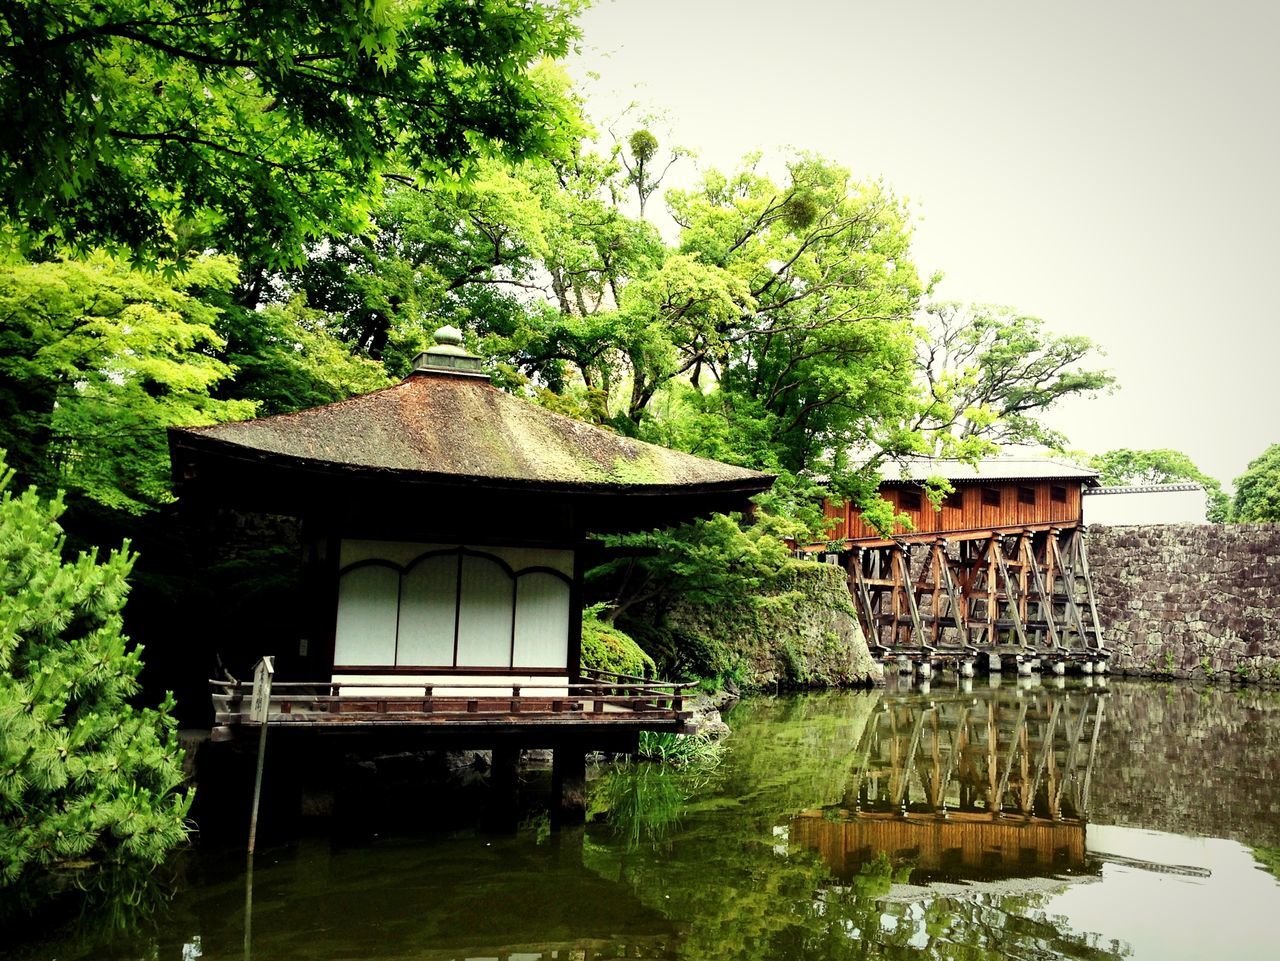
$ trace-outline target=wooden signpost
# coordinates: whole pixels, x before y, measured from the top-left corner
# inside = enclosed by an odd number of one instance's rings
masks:
[[[250,721],[260,725],[260,731],[256,771],[248,841],[248,852],[251,856],[255,850],[257,824],[265,755],[265,750],[272,681],[274,673],[274,656],[265,656],[255,666],[254,679],[250,711]]]

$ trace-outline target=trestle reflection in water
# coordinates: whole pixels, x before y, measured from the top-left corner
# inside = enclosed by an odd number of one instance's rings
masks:
[[[713,768],[668,769],[638,763],[601,767],[592,783],[590,820],[583,831],[548,832],[545,820],[546,777],[527,775],[520,791],[525,821],[515,834],[484,834],[465,813],[484,798],[463,794],[457,816],[441,816],[417,832],[349,846],[314,837],[259,853],[253,878],[251,943],[247,945],[244,858],[192,851],[171,900],[129,933],[66,929],[0,952],[0,958],[192,958],[546,959],[624,957],[700,959],[1005,958],[1273,958],[1280,883],[1264,866],[1280,861],[1280,695],[1268,691],[1211,689],[1117,681],[1005,680],[935,683],[927,693],[906,685],[882,691],[748,699],[728,713],[734,730],[722,761]]]

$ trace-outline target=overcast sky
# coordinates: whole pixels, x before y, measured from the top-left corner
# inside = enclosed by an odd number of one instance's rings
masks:
[[[1096,452],[1121,447],[1177,447],[1228,485],[1267,445],[1280,441],[1280,352],[1274,276],[1280,226],[1280,4],[1261,2],[1037,2],[1033,0],[853,0],[599,0],[581,21],[586,39],[572,71],[586,82],[589,108],[601,120],[635,102],[666,115],[670,136],[700,154],[673,172],[671,183],[687,184],[706,166],[730,167],[748,151],[814,150],[850,167],[858,177],[881,177],[910,202],[916,215],[915,254],[922,273],[945,272],[938,299],[1002,303],[1042,317],[1055,332],[1086,334],[1102,344],[1123,388],[1114,395],[1072,404],[1050,419],[1077,447]]]

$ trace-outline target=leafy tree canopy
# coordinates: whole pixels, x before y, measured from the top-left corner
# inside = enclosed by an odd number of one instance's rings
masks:
[[[128,702],[139,691],[140,647],[130,647],[121,627],[133,557],[126,546],[100,562],[92,551],[65,562],[63,534],[57,520],[64,509],[60,497],[47,504],[30,488],[16,497],[9,488],[14,476],[0,455],[0,888],[52,869],[122,863],[153,866],[186,837],[185,819],[192,795],[180,789],[183,778],[171,697],[155,709],[137,709]]]
[[[118,261],[100,256],[81,262],[21,264],[0,268],[0,446],[7,447],[21,483],[77,491],[108,507],[137,512],[170,499],[166,426],[199,425],[252,416],[256,407],[251,401],[218,399],[210,392],[232,372],[216,355],[223,343],[215,328],[220,313],[209,301],[225,294],[236,280],[235,263],[218,257],[198,259],[176,284],[158,274],[130,269]]]
[[[1115,387],[1115,377],[1106,371],[1082,366],[1099,347],[1086,336],[1049,334],[1041,320],[1004,307],[939,303],[926,308],[917,345],[917,362],[927,399],[913,425],[941,440],[952,438],[980,438],[999,444],[1036,444],[1056,448],[1065,447],[1066,438],[1045,426],[1038,418],[1065,398],[1108,391]]]
[[[1199,483],[1204,487],[1208,498],[1207,520],[1217,523],[1226,521],[1229,508],[1229,499],[1223,491],[1219,481],[1203,473],[1185,453],[1169,449],[1153,449],[1147,450],[1117,449],[1089,458],[1088,465],[1100,471],[1100,483],[1111,486],[1131,486],[1185,482]]]
[[[253,312],[228,304],[218,322],[218,332],[225,337],[225,357],[235,372],[232,380],[221,385],[219,394],[256,403],[258,415],[285,413],[322,405],[388,386],[392,382],[383,365],[353,353],[335,332],[336,318],[324,312],[307,308],[300,298],[281,304],[273,304]]]
[[[479,158],[496,154],[515,157],[556,154],[580,134],[577,110],[561,77],[535,68],[545,59],[563,56],[574,39],[579,0],[264,0],[193,4],[164,0],[16,0],[0,8],[0,102],[6,122],[0,137],[0,208],[25,251],[121,246],[138,258],[169,257],[212,245],[266,263],[294,261],[307,241],[332,232],[359,232],[368,204],[384,174],[431,179],[463,170]]]
[[[1232,520],[1239,522],[1280,522],[1280,444],[1272,444],[1257,458],[1250,462],[1246,471],[1235,482],[1236,492],[1232,507]]]

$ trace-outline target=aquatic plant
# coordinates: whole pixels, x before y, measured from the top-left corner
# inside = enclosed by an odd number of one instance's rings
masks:
[[[680,766],[696,764],[702,766],[713,765],[719,762],[724,750],[723,742],[701,734],[684,735],[667,732],[644,731],[640,733],[638,756],[644,759]]]

